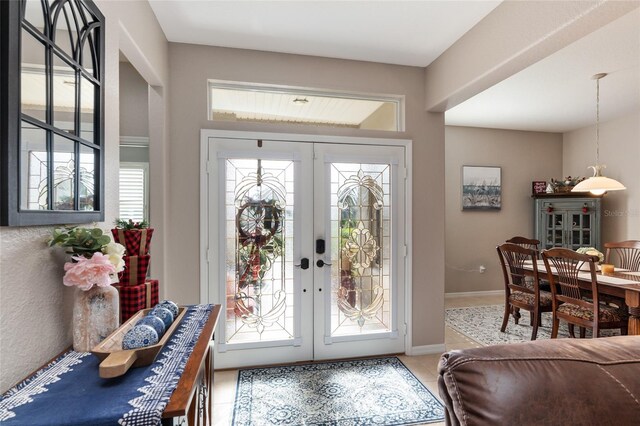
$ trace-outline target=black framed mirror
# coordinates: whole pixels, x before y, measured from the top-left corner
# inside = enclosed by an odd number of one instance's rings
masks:
[[[0,225],[15,226],[84,223],[104,220],[104,17],[91,0],[20,0],[0,2]]]

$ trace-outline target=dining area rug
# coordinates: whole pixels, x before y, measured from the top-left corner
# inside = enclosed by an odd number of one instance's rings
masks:
[[[392,426],[423,424],[444,421],[444,406],[407,368],[397,357],[380,358],[330,362],[321,362],[275,367],[239,370],[232,426],[282,425],[347,425],[351,426],[378,425]]]
[[[446,309],[445,320],[450,327],[471,339],[485,346],[492,345],[516,343],[530,341],[532,330],[530,322],[529,312],[522,310],[519,324],[516,325],[512,316],[509,318],[509,322],[504,333],[500,331],[504,312],[504,305],[472,306],[471,307],[451,308]],[[552,319],[552,313],[542,313],[542,322],[538,329],[537,339],[551,339]],[[557,338],[569,338],[569,333],[566,322],[561,321]],[[605,336],[620,335],[619,330],[602,330],[600,335]],[[586,334],[587,339],[592,336],[591,330],[587,329]],[[579,329],[576,327],[576,336]]]

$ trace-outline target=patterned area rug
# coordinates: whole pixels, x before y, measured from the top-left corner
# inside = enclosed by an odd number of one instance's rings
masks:
[[[500,332],[504,310],[504,305],[493,305],[489,306],[482,306],[446,309],[446,324],[473,340],[485,346],[492,345],[524,342],[530,340],[532,330],[528,311],[521,311],[521,316],[518,326],[514,322],[513,317],[511,317],[504,333]],[[542,313],[542,325],[538,328],[537,339],[551,339],[552,313]],[[560,338],[570,337],[566,323],[561,321],[558,336]],[[619,330],[603,330],[600,335],[607,336],[619,335]],[[587,329],[587,337],[591,337],[591,331]],[[579,330],[576,326],[576,335]]]
[[[411,425],[435,422],[444,420],[444,407],[416,377],[395,356],[374,359],[333,362],[324,362],[290,366],[240,370],[232,426],[281,425],[343,425],[347,426],[374,425]]]

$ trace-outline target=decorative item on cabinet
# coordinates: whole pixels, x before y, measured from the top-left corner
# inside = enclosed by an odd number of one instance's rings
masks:
[[[570,192],[566,193],[542,194],[533,195],[534,201],[534,237],[541,241],[541,249],[547,249],[555,247],[563,247],[575,250],[581,247],[588,246],[600,249],[601,245],[600,239],[601,231],[601,196],[587,196]]]

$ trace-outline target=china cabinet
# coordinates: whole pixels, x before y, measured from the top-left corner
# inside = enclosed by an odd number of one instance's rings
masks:
[[[600,239],[601,229],[601,197],[589,196],[582,194],[539,194],[534,196],[534,236],[541,242],[540,249],[547,249],[555,247],[564,247],[574,250],[580,247],[595,247],[602,251]]]

